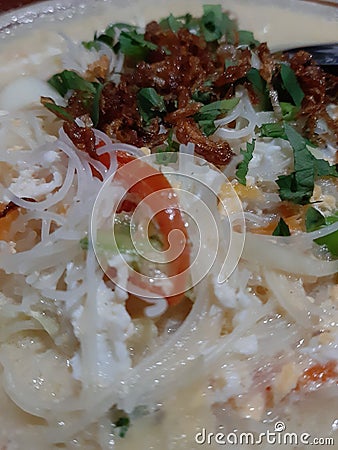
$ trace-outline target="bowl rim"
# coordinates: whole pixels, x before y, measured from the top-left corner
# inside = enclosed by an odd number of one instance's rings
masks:
[[[56,15],[71,17],[68,13],[75,14],[89,7],[93,7],[95,3],[106,4],[111,3],[115,0],[47,0],[40,1],[11,10],[0,14],[0,31],[3,36],[11,34],[12,30],[22,26],[31,24],[37,20],[46,17],[55,18]],[[306,10],[316,12],[319,14],[325,14],[325,11],[328,15],[334,11],[334,16],[338,16],[338,0],[250,0],[256,2],[270,5],[274,3],[279,7],[286,8],[291,7],[300,6]]]

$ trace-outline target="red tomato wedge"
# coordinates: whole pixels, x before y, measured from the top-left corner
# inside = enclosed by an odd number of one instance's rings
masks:
[[[168,294],[167,290],[165,295],[161,288],[149,285],[141,287],[151,292],[164,296],[167,300],[169,305],[174,305],[180,302],[183,297],[186,290],[190,260],[190,247],[187,233],[180,209],[177,197],[174,190],[165,176],[146,162],[123,151],[117,151],[116,154],[118,166],[114,179],[128,188],[128,193],[133,199],[133,203],[127,198],[123,202],[122,207],[123,211],[132,212],[139,202],[143,201],[153,211],[157,212],[153,218],[155,224],[159,231],[164,251],[170,250],[170,254],[177,255],[166,264],[166,276],[171,282],[171,286],[169,290],[173,295]],[[98,156],[98,160],[108,168],[110,164],[110,155],[107,153]],[[170,234],[175,230],[175,238],[170,239]],[[177,239],[177,231],[181,233]]]

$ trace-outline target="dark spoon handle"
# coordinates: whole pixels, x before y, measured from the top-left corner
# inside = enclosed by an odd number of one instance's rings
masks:
[[[304,47],[295,48],[284,50],[292,57],[297,51],[303,50],[311,54],[318,65],[319,65],[326,71],[336,75],[338,74],[338,43],[334,43],[330,44],[323,44]]]

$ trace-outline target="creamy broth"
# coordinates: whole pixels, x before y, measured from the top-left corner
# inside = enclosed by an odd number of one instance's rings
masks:
[[[141,24],[165,16],[170,12],[176,15],[189,12],[200,16],[202,1],[191,0],[167,2],[163,0],[130,2],[117,1],[113,2],[96,2],[94,7],[89,1],[87,7],[77,7],[73,17],[53,21],[47,16],[15,29],[0,42],[0,88],[8,85],[15,77],[32,76],[44,79],[61,69],[61,56],[66,46],[60,32],[75,40],[90,40],[96,30],[103,30],[110,21],[121,21]],[[53,446],[49,448],[89,449],[152,450],[193,450],[205,447],[194,442],[196,431],[205,428],[210,432],[227,421],[236,428],[236,421],[227,410],[221,410],[216,419],[210,410],[209,386],[192,377],[192,381],[186,380],[175,394],[164,402],[159,412],[138,418],[130,429],[126,438],[118,440],[115,446],[102,439],[99,444],[90,436],[100,436],[100,430],[89,428],[83,435],[70,441],[68,446]],[[223,2],[223,6],[237,17],[241,28],[253,31],[258,40],[267,41],[272,51],[307,44],[336,41],[338,35],[337,10],[294,2],[265,2],[229,0]],[[287,423],[287,428],[300,433],[311,430],[316,435],[329,435],[332,430],[332,425],[337,418],[338,405],[337,398],[330,405],[330,387],[296,406],[283,405],[281,414]],[[0,435],[8,436],[4,429],[18,429],[15,442],[4,447],[9,450],[22,449],[33,450],[30,446],[25,448],[25,435],[27,431],[30,442],[37,442],[34,450],[44,450],[48,448],[43,436],[33,426],[43,426],[43,419],[36,418],[18,409],[0,389],[0,404],[6,408],[5,417],[1,418]],[[62,360],[49,370],[59,372],[60,382],[59,390],[64,390],[63,396],[74,394],[78,387],[67,371],[67,362]],[[24,344],[15,353],[16,365],[20,360],[20,371],[24,374],[33,344],[39,346],[39,340],[33,337],[31,347],[27,346],[27,353],[21,354]],[[255,410],[260,411],[259,398],[253,399],[251,411],[247,412],[247,417],[254,417]],[[265,423],[261,427],[261,431],[265,431],[274,417],[261,415]],[[95,398],[95,392],[87,400],[89,410]],[[245,412],[239,426],[245,430]],[[213,442],[206,448],[223,448]],[[308,415],[304,421],[297,421],[300,415]],[[252,448],[249,446],[233,446],[233,448]],[[30,374],[32,379],[39,371]],[[163,442],[171,445],[165,448]],[[304,422],[308,427],[304,431]],[[271,448],[266,444],[265,449]],[[335,436],[338,441],[337,431]]]

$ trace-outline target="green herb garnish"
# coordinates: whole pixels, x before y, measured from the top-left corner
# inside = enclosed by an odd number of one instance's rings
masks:
[[[301,106],[302,101],[304,97],[304,93],[299,84],[296,76],[294,72],[288,64],[282,63],[281,66],[281,76],[283,83],[284,87],[290,95],[293,100],[295,105],[299,107]]]
[[[311,175],[306,179],[304,183],[298,182],[296,175],[298,174],[295,172],[289,175],[283,175],[278,177],[277,183],[279,187],[279,195],[282,200],[288,200],[293,202],[297,204],[307,204],[312,194],[311,181],[307,181],[311,178]]]
[[[261,76],[258,70],[254,68],[252,68],[247,72],[246,76],[248,79],[252,84],[255,91],[262,94],[266,92],[266,82]]]
[[[137,103],[139,110],[141,116],[145,123],[149,123],[151,119],[159,115],[162,113],[166,112],[166,108],[163,97],[157,93],[154,88],[148,87],[150,88],[142,88],[137,94]]]
[[[104,43],[114,50],[115,50],[116,40],[117,37],[116,30],[132,31],[136,31],[136,26],[124,23],[115,23],[117,24],[112,24],[108,26],[102,34],[95,33],[93,41],[83,41],[82,44],[86,49],[90,50],[93,48],[96,50],[100,50],[100,42]]]
[[[182,24],[182,27],[185,28],[194,34],[199,35],[200,35],[200,19],[198,18],[193,17],[190,13],[184,14],[186,15],[176,17],[175,19]]]
[[[174,17],[171,13],[166,19],[162,19],[159,23],[160,27],[166,30],[169,29],[175,33],[184,26],[184,22],[178,18]]]
[[[60,95],[64,97],[71,91],[77,91],[81,93],[81,99],[83,104],[88,110],[92,119],[94,126],[96,126],[99,120],[100,102],[101,94],[103,86],[101,83],[95,82],[90,82],[84,79],[74,71],[64,70],[64,71],[56,74],[49,79],[48,82]],[[44,105],[60,117],[61,113],[64,120],[68,121],[75,120],[64,108],[57,105],[53,106],[51,102],[45,102]]]
[[[338,211],[333,215],[325,217],[317,210],[311,207],[307,210],[306,219],[306,229],[308,232],[317,230],[324,227],[332,224],[338,222]],[[338,257],[338,230],[319,238],[313,240],[316,244],[321,246],[325,246],[328,250],[333,256]]]
[[[309,207],[306,212],[305,221],[306,232],[311,232],[316,230],[322,226],[325,225],[325,217],[316,209],[312,207]]]
[[[254,34],[250,31],[244,30],[239,30],[238,33],[239,44],[242,45],[246,45],[250,47],[251,48],[253,48],[259,45],[259,41],[258,41],[254,38]]]
[[[265,123],[267,124],[263,124],[260,128],[260,135],[261,137],[280,138],[286,139],[285,131],[283,125],[279,123]]]
[[[216,131],[216,127],[214,122],[219,116],[224,114],[228,112],[234,108],[239,102],[239,98],[234,97],[232,98],[218,101],[202,106],[199,111],[194,117],[195,120],[199,125],[203,133],[207,136],[211,135]]]
[[[120,51],[127,56],[140,60],[145,59],[149,51],[155,50],[159,47],[157,45],[151,42],[144,39],[144,35],[133,30],[131,31],[121,31],[119,38]]]
[[[171,129],[168,134],[166,151],[169,152],[177,152],[179,149],[179,143],[173,140],[173,136],[174,132],[173,129]]]
[[[182,28],[186,28],[192,33],[198,35],[202,35],[207,42],[214,42],[224,37],[228,43],[243,45],[247,45],[250,47],[254,47],[260,43],[254,38],[252,31],[238,30],[236,21],[232,20],[227,13],[222,11],[222,6],[218,4],[219,5],[203,5],[203,14],[201,18],[196,18],[189,14],[175,17],[171,14],[166,18],[161,20],[159,23],[162,29],[167,30],[169,29],[175,33],[176,33]]]
[[[100,109],[100,104],[101,96],[104,85],[100,83],[95,84],[97,85],[96,91],[93,97],[92,107],[91,116],[94,128],[95,127],[96,127],[99,121]]]
[[[94,37],[94,41],[87,43],[87,46],[91,44],[96,44],[96,48],[99,50],[101,48],[99,43],[103,43],[113,49],[115,44],[115,31],[113,27],[110,27],[106,29],[105,33],[98,35],[95,33]]]
[[[192,98],[194,101],[206,104],[209,103],[212,95],[213,94],[209,91],[203,91],[197,90],[192,94]]]
[[[276,227],[272,234],[274,236],[289,236],[291,235],[290,230],[287,224],[283,219],[284,218],[280,218],[279,222]]]
[[[98,51],[100,50],[100,46],[98,42],[97,41],[99,40],[95,40],[95,39],[91,41],[82,41],[82,45],[88,50],[90,50],[94,49]]]
[[[73,116],[69,113],[65,107],[55,104],[54,100],[52,98],[46,97],[41,97],[41,103],[58,117],[63,120],[67,121],[72,122],[75,120]]]
[[[307,141],[288,124],[286,122],[284,125],[286,136],[294,152],[294,172],[288,175],[283,175],[278,177],[277,183],[279,187],[279,194],[282,200],[288,200],[298,204],[308,204],[313,192],[315,177],[328,175],[333,176],[338,176],[338,174],[334,166],[330,166],[326,161],[316,159],[307,148]]]
[[[333,215],[325,217],[325,221],[326,225],[330,225],[334,223],[338,222],[338,209]]]
[[[338,230],[336,231],[331,233],[323,237],[315,239],[314,241],[316,244],[326,246],[326,247],[333,256],[338,257]]]
[[[206,41],[209,42],[217,41],[219,39],[223,36],[225,36],[227,41],[233,43],[234,41],[234,34],[237,29],[236,22],[230,19],[227,13],[223,13],[221,5],[203,5],[203,15],[201,19],[201,30],[203,34]]]
[[[179,143],[173,140],[173,129],[171,129],[168,134],[167,143],[168,144],[164,147],[159,149],[158,150],[156,154],[156,162],[159,164],[167,165],[167,164],[176,162],[177,160],[177,153],[179,149]]]
[[[290,121],[295,120],[296,116],[298,113],[300,109],[298,106],[295,106],[290,103],[286,102],[280,102],[280,106],[281,106],[283,120],[288,121]]]
[[[246,150],[241,150],[241,154],[243,155],[243,159],[241,163],[239,164],[237,169],[236,172],[236,176],[238,180],[242,185],[246,185],[246,176],[248,172],[248,166],[253,156],[253,152],[255,147],[255,141],[252,141],[252,143],[247,142],[246,146]]]
[[[271,109],[271,103],[268,92],[267,85],[266,81],[261,77],[259,70],[255,69],[256,68],[252,68],[247,72],[246,77],[252,85],[255,92],[259,100],[260,105],[262,109],[267,110]]]
[[[313,156],[314,161],[315,175],[320,177],[321,176],[327,176],[338,177],[338,174],[336,165],[332,165],[332,166],[326,161],[322,159],[317,159]]]
[[[49,79],[48,82],[63,98],[70,90],[77,90],[86,92],[90,93],[94,95],[96,91],[96,88],[93,83],[88,81],[84,79],[74,71],[66,70],[62,72],[56,74]]]
[[[127,417],[121,417],[114,423],[114,427],[118,428],[117,429],[117,432],[119,436],[119,437],[124,438],[130,426],[130,419]]]

